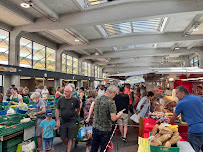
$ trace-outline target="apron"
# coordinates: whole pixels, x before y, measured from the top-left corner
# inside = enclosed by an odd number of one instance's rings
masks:
[[[17,94],[17,98],[13,98],[12,96],[11,102],[12,101],[19,103],[18,96]]]
[[[0,104],[0,111],[2,111],[2,108],[3,104],[1,102]]]
[[[27,96],[23,96],[23,102],[27,104],[29,103],[29,97]]]
[[[58,101],[59,100],[61,96],[60,95],[56,98],[55,99],[54,101]]]

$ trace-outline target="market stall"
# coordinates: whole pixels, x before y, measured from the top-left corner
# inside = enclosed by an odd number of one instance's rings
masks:
[[[17,150],[18,145],[30,144],[33,140],[36,146],[34,147],[37,148],[37,138],[35,135],[36,116],[33,116],[34,111],[28,111],[28,108],[32,108],[36,107],[36,103],[32,102],[26,105],[27,104],[19,105],[21,104],[15,105],[9,105],[8,102],[3,102],[2,107],[1,105],[2,110],[0,112],[0,152],[13,152]],[[47,101],[47,105],[55,114],[55,111],[56,107],[55,102],[51,101]],[[56,131],[54,131],[54,135],[56,136]]]

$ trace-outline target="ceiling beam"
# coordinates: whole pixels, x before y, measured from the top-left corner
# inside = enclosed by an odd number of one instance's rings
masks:
[[[45,4],[47,3],[41,0],[33,0],[31,1],[35,4],[43,11],[47,14],[49,14],[47,15],[57,20],[59,20],[59,16],[58,13],[57,13],[51,8],[49,8],[47,4]]]
[[[103,65],[112,64],[127,63],[139,63],[144,62],[148,63],[153,62],[170,61],[168,62],[173,61],[180,62],[186,59],[186,57],[184,56],[182,56],[174,58],[170,58],[167,60],[166,61],[165,57],[161,56],[155,56],[157,57],[149,56],[142,56],[140,57],[131,57],[127,58],[115,59],[111,60],[108,62],[104,62],[98,61],[100,62],[94,62],[94,64]]]
[[[0,22],[0,27],[6,30],[11,31],[13,30],[13,27],[2,22]]]
[[[140,66],[138,67],[145,66],[159,66],[160,64],[160,62],[154,62],[152,63],[148,62],[137,62],[133,63],[126,63],[111,65],[107,65],[103,67],[110,68],[118,68],[127,67],[131,67]],[[164,65],[173,66],[177,65],[175,64],[177,63],[167,62],[169,63],[164,63]]]
[[[0,3],[0,7],[3,7],[7,9],[16,15],[22,18],[31,23],[34,23],[35,20],[33,19],[35,18],[29,15],[27,14],[29,13],[25,13],[25,12],[21,10],[16,7],[15,6],[14,4],[6,0],[1,0]]]
[[[197,53],[201,52],[201,48],[193,48],[189,50],[186,49],[188,48],[179,48],[181,49],[174,51],[169,50],[171,49],[167,49],[161,48],[163,49],[151,49],[141,50],[137,50],[121,51],[104,53],[104,54],[99,56],[97,55],[85,56],[81,57],[84,59],[88,59],[105,58],[124,58],[131,57],[148,56],[163,56],[173,54],[177,54],[186,55],[192,53]]]
[[[199,41],[203,40],[203,35],[192,35],[188,37],[182,37],[182,32],[170,32],[172,33],[158,34],[148,34],[150,35],[145,34],[125,36],[112,38],[104,39],[100,39],[91,41],[88,45],[86,44],[70,46],[65,47],[66,50],[74,50],[89,49],[102,48],[109,47],[124,46],[133,45],[148,44],[152,44],[168,42],[180,42],[184,41],[201,40]]]
[[[160,66],[146,66],[138,67],[140,66],[129,67],[115,68],[117,67],[109,68],[104,68],[103,71],[105,73],[118,73],[116,72],[122,73],[127,72],[138,71],[147,70],[149,68],[154,68],[169,67],[177,67],[175,66],[171,66],[165,65],[167,66],[163,65],[158,65]]]
[[[203,1],[193,0],[166,0],[162,1],[149,1],[129,3],[125,3],[118,5],[114,5],[107,7],[81,12],[65,15],[60,16],[60,22],[53,22],[47,19],[39,20],[34,24],[26,25],[19,27],[22,30],[29,32],[35,32],[51,30],[58,29],[63,29],[71,27],[73,28],[76,27],[86,26],[101,25],[105,23],[113,23],[129,21],[134,21],[144,19],[162,17],[170,17],[170,14],[185,13],[190,12],[199,13],[196,11],[202,11],[203,9]],[[124,13],[119,13],[121,12],[126,12]]]
[[[195,41],[191,43],[187,48],[187,49],[191,49],[192,48],[201,42],[202,41]]]

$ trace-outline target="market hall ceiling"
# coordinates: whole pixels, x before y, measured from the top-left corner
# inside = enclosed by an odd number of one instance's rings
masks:
[[[19,5],[23,2],[28,2],[28,0],[0,0],[0,25],[10,30],[21,30],[37,34],[54,43],[65,46],[66,54],[70,51],[74,52],[83,58],[92,61],[103,67],[106,72],[113,74],[117,72],[143,70],[149,67],[165,67],[178,66],[187,59],[201,51],[203,43],[203,26],[202,22],[203,6],[203,1],[199,0],[167,0],[163,1],[157,0],[118,0],[110,2],[104,0],[96,1],[87,0],[83,1],[77,0],[32,0],[33,5],[29,8],[23,8]],[[166,61],[166,57],[176,54],[176,59]],[[139,61],[135,61],[128,65],[129,61],[133,60],[139,57]],[[113,63],[112,60],[122,61],[122,63]],[[74,40],[79,38],[79,43]],[[139,62],[143,59],[145,63]],[[155,60],[156,57],[160,59]]]

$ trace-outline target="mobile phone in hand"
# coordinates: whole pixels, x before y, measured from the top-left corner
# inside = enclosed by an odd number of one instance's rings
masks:
[[[127,109],[122,109],[124,110],[120,110],[123,112]]]

